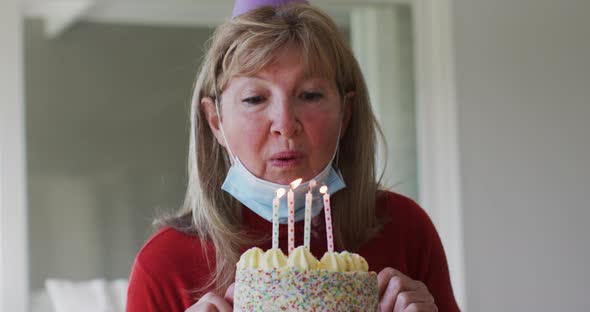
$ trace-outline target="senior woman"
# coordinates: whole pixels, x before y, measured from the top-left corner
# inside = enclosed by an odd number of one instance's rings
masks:
[[[176,216],[159,219],[160,229],[145,245],[137,256],[130,278],[127,311],[231,311],[235,266],[241,252],[255,245],[267,250],[271,243],[270,201],[265,198],[268,191],[302,177],[304,182],[313,179],[329,186],[332,197],[335,249],[357,252],[367,260],[371,270],[378,272],[381,311],[458,311],[451,287],[447,265],[441,242],[432,223],[424,211],[411,200],[400,195],[379,189],[374,162],[377,125],[371,109],[367,88],[356,60],[333,21],[322,12],[303,1],[252,0],[236,2],[233,19],[216,29],[199,73],[192,102],[189,154],[189,178],[184,204]],[[326,251],[325,226],[321,208],[313,207],[311,251],[317,258]],[[280,225],[280,247],[286,248],[286,225]],[[303,227],[297,221],[297,233]]]

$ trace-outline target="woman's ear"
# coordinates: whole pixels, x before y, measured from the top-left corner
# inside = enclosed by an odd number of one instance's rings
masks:
[[[221,133],[221,120],[217,113],[215,101],[209,97],[202,97],[200,104],[200,108],[204,113],[209,126],[212,132],[221,146],[225,147],[225,142]]]
[[[356,95],[355,91],[351,91],[346,93],[344,97],[343,110],[343,116],[341,134],[341,138],[344,136],[349,125],[352,113],[352,104]]]

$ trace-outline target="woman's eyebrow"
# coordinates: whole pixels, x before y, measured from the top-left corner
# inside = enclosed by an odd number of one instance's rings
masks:
[[[268,80],[262,77],[257,74],[240,74],[233,77],[238,78],[242,78],[251,79],[267,81]]]
[[[295,78],[295,83],[296,87],[306,86],[308,84],[312,84],[315,86],[324,87],[328,83],[328,79],[324,77],[316,75],[302,73]],[[236,78],[245,78],[246,80],[241,82],[245,84],[252,81],[257,82],[269,83],[272,80],[259,75],[257,72],[253,74],[244,74],[233,76]]]
[[[309,76],[309,77],[302,79],[301,78],[300,84],[314,84],[312,85],[317,86],[324,87],[328,82],[328,80],[322,77],[316,76]]]

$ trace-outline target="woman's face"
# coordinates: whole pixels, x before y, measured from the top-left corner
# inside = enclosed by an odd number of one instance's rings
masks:
[[[267,181],[282,184],[287,184],[300,177],[305,181],[311,179],[321,172],[332,158],[337,143],[340,125],[342,120],[341,137],[348,123],[350,109],[345,107],[342,115],[343,106],[335,82],[319,77],[306,77],[300,51],[295,48],[286,48],[278,52],[274,61],[253,76],[233,76],[221,96],[221,121],[229,147],[233,153],[252,174]],[[227,148],[222,136],[213,100],[205,98],[202,102],[209,124],[219,143]]]

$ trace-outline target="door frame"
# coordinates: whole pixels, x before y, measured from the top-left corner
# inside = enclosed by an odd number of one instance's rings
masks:
[[[28,311],[28,299],[29,295],[27,227],[26,168],[26,142],[25,127],[23,43],[21,4],[20,0],[2,0],[0,4],[0,41],[2,45],[2,58],[0,58],[0,112],[0,311]]]
[[[465,310],[467,306],[465,279],[465,271],[463,231],[463,213],[461,199],[460,163],[458,130],[458,110],[456,96],[453,32],[452,21],[452,0],[412,0],[414,17],[416,100],[418,155],[418,174],[420,202],[435,224],[444,246],[448,262],[454,293],[461,310]]]

